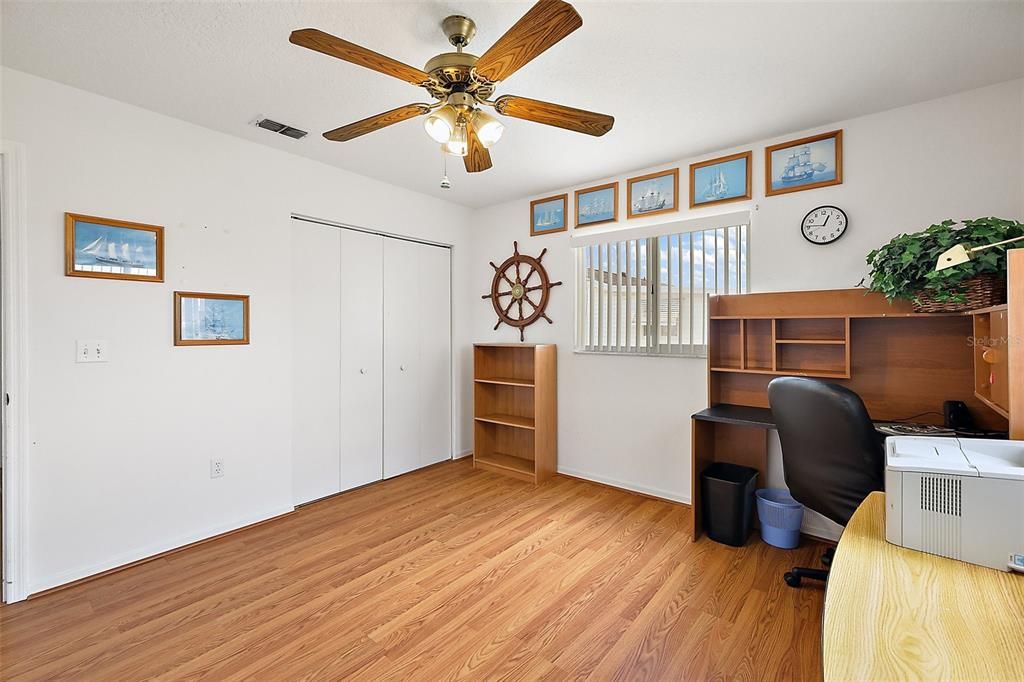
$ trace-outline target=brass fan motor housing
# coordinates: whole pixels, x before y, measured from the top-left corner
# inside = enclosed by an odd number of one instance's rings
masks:
[[[465,92],[473,95],[478,99],[487,99],[493,94],[494,85],[476,78],[473,73],[473,69],[478,60],[477,56],[469,53],[461,52],[440,53],[427,62],[424,69],[432,78],[432,83],[427,86],[433,96],[439,99],[443,99],[452,92]]]

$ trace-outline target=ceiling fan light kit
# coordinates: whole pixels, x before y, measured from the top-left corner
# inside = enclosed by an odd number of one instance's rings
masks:
[[[485,148],[489,148],[494,144],[500,140],[504,130],[504,125],[494,117],[479,109],[473,114],[473,126],[481,143]]]
[[[451,138],[457,125],[458,115],[457,111],[453,107],[447,106],[443,106],[429,114],[424,122],[424,127],[429,136],[437,142],[441,144],[447,143]]]
[[[483,110],[484,105],[492,107],[500,114],[599,137],[610,131],[614,123],[614,117],[565,106],[511,95],[491,100],[497,85],[582,25],[582,19],[571,5],[561,0],[540,0],[481,57],[464,52],[476,33],[476,26],[472,19],[461,15],[448,16],[441,24],[442,30],[456,51],[436,55],[420,70],[312,27],[293,31],[290,37],[292,43],[402,80],[425,89],[436,102],[432,104],[410,104],[324,133],[325,138],[334,141],[347,141],[416,116],[426,115],[424,129],[446,154],[463,157],[467,172],[481,172],[492,167],[489,149],[500,140],[505,128],[500,121]]]
[[[455,128],[450,138],[446,143],[441,146],[444,152],[453,156],[466,157],[468,150],[467,129],[465,123],[459,123]]]

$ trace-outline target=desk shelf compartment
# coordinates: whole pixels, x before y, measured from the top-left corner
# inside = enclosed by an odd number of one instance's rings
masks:
[[[743,318],[711,319],[709,360],[711,371],[719,373],[743,373],[781,376],[788,375],[841,379],[850,377],[850,319],[846,317],[774,318],[753,317]]]
[[[1009,390],[1008,345],[1009,335],[1007,306],[1003,305],[975,312],[972,316],[973,326],[972,348],[974,367],[974,396],[992,410],[1004,417],[1009,417]]]
[[[745,319],[732,319],[730,320],[710,320],[709,334],[711,341],[709,345],[709,362],[712,367],[733,370],[740,370],[744,369],[742,358],[744,341]]]

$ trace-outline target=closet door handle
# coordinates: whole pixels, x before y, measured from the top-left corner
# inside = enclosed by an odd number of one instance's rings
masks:
[[[404,365],[400,365],[400,371],[404,372],[405,370],[405,365],[403,364]]]
[[[365,375],[366,373],[366,369],[364,368],[360,368],[359,372],[361,375]]]

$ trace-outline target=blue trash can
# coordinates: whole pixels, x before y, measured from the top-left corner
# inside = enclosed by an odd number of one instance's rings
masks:
[[[762,538],[766,543],[779,548],[790,549],[798,547],[804,508],[799,502],[795,501],[787,491],[782,489],[766,489],[756,490],[756,498]]]

